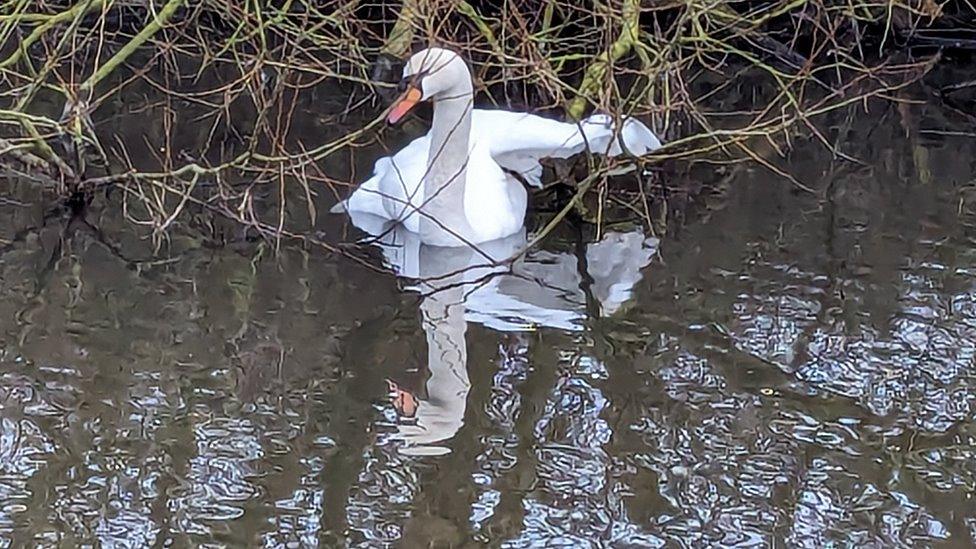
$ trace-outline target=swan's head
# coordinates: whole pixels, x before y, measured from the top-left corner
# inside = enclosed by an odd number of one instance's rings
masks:
[[[388,122],[396,123],[417,104],[423,101],[435,101],[456,98],[471,98],[471,78],[467,66],[458,54],[448,49],[433,47],[423,50],[411,56],[403,70],[403,78],[400,84],[402,91],[388,117]]]

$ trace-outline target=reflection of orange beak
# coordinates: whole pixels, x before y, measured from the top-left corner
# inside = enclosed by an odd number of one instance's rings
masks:
[[[387,122],[391,124],[395,124],[412,109],[415,105],[421,101],[422,95],[421,91],[413,86],[409,86],[407,90],[395,103],[387,118]]]
[[[418,402],[415,396],[411,393],[400,388],[397,383],[387,378],[389,393],[389,397],[394,408],[401,418],[411,419],[415,417],[418,406]]]

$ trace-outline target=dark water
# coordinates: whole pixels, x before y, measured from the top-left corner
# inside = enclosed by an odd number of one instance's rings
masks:
[[[823,195],[810,196],[756,165],[696,168],[689,173],[708,190],[680,228],[656,241],[636,222],[617,223],[600,236],[568,225],[504,277],[493,276],[472,253],[423,249],[408,242],[388,250],[411,275],[437,280],[419,285],[321,251],[284,241],[277,256],[267,243],[212,247],[179,224],[159,253],[120,214],[117,199],[97,202],[84,223],[55,216],[42,225],[44,199],[26,182],[10,180],[22,203],[0,203],[0,288],[0,538],[5,546],[434,546],[575,547],[598,546],[969,546],[976,542],[976,202],[973,139],[930,132],[946,128],[932,106],[912,105],[912,124],[895,108],[879,108],[834,134],[863,165],[833,159],[820,143],[799,141],[783,165]],[[319,222],[325,234],[340,234],[341,217]],[[377,151],[364,149],[361,165]]]

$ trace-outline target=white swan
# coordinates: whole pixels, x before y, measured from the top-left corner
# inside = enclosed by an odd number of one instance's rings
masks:
[[[473,89],[470,73],[464,61],[454,52],[440,48],[429,48],[412,56],[402,71],[407,88],[389,114],[388,121],[395,123],[420,101],[433,101],[433,122],[429,133],[415,140],[391,157],[382,157],[375,164],[373,174],[345,201],[333,207],[333,212],[345,210],[352,215],[354,224],[376,235],[376,226],[358,224],[356,214],[366,214],[400,222],[411,232],[418,233],[425,244],[439,246],[471,245],[507,237],[522,229],[527,201],[526,192],[519,179],[507,172],[514,172],[530,184],[539,185],[542,168],[538,160],[547,157],[565,158],[587,150],[612,156],[627,152],[640,155],[660,147],[660,141],[643,123],[631,118],[624,119],[620,132],[615,131],[611,117],[604,115],[591,116],[579,124],[564,123],[529,114],[495,110],[473,109]]]

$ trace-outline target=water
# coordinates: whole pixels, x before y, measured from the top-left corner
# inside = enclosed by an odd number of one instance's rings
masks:
[[[96,202],[83,221],[45,213],[43,196],[26,181],[10,180],[20,202],[0,203],[0,288],[0,539],[8,546],[216,546],[651,546],[969,546],[976,541],[976,275],[973,140],[965,135],[945,136],[937,105],[911,105],[915,127],[896,109],[855,112],[842,143],[864,166],[836,161],[816,142],[799,140],[783,165],[824,195],[813,197],[755,165],[695,167],[687,176],[707,190],[682,224],[658,240],[633,219],[610,226],[601,237],[569,223],[506,274],[481,266],[477,253],[426,250],[398,234],[394,246],[368,256],[374,265],[391,260],[413,278],[403,279],[313,247],[283,240],[279,251],[228,232],[224,246],[179,223],[160,251],[119,215],[118,196]],[[324,123],[306,119],[297,131],[319,141]],[[342,217],[319,220],[323,235],[342,234]],[[105,129],[121,133],[144,131],[119,118]],[[366,148],[351,164],[367,167],[377,148]],[[335,159],[328,169],[349,170],[349,159]],[[518,249],[526,236],[517,234],[503,249]],[[200,137],[183,128],[187,148]]]

